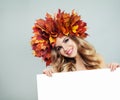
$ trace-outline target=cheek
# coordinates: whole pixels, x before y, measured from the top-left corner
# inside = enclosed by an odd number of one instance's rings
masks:
[[[65,57],[69,57],[68,54],[67,56],[63,50],[60,50],[60,55],[64,56]]]
[[[60,54],[64,56],[65,54],[63,50],[60,50]]]
[[[77,45],[74,45],[74,51],[72,51],[76,54],[78,52],[78,48]]]
[[[75,47],[76,53],[78,51],[78,47],[76,45]]]

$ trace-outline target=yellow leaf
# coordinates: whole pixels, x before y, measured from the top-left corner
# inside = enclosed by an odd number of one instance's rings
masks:
[[[41,43],[45,42],[44,41],[43,39],[38,41]]]
[[[74,26],[73,25],[72,30],[75,34],[77,29],[78,29],[78,25]]]
[[[50,36],[49,38],[50,44],[56,41],[55,40],[54,38]]]

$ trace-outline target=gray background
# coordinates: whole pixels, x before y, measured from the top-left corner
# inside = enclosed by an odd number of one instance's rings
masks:
[[[0,0],[0,100],[37,100],[37,91],[36,78],[36,74],[41,74],[43,69],[45,68],[45,64],[39,58],[35,58],[32,54],[31,46],[30,43],[30,39],[33,34],[32,33],[32,27],[36,19],[40,18],[44,18],[46,12],[53,13],[55,13],[57,10],[59,8],[66,11],[67,12],[71,12],[72,8],[73,9],[81,15],[83,20],[87,22],[88,26],[88,30],[87,32],[91,35],[86,39],[93,44],[98,52],[102,54],[104,58],[107,63],[112,62],[120,62],[120,52],[119,54],[120,48],[119,44],[120,40],[120,0]],[[46,92],[51,92],[51,91],[46,89]]]

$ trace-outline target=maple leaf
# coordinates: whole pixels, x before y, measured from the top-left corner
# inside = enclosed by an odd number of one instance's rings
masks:
[[[78,28],[78,25],[74,26],[73,25],[72,30],[75,34]]]

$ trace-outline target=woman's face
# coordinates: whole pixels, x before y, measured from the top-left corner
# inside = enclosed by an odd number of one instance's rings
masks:
[[[55,46],[57,51],[61,53],[60,54],[66,57],[72,58],[77,56],[77,46],[75,42],[70,38],[66,36],[64,36],[60,38],[58,37],[56,40],[56,45]]]

